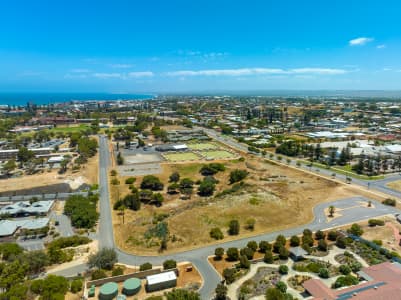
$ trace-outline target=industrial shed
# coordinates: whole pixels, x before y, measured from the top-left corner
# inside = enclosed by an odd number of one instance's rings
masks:
[[[177,283],[177,277],[175,272],[173,271],[167,271],[169,272],[159,273],[161,274],[151,275],[146,277],[146,285],[145,287],[147,292],[152,292],[162,290],[164,289],[176,287]]]

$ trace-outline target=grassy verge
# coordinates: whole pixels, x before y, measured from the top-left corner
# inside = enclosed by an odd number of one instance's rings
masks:
[[[343,167],[341,166],[336,166],[328,168],[327,165],[321,164],[322,163],[313,162],[313,166],[328,170],[332,170],[333,172],[337,173],[354,178],[360,179],[363,180],[378,180],[386,178],[382,175],[374,176],[369,176],[365,175],[357,174],[354,172],[350,171],[350,167],[348,166]],[[300,162],[304,164],[309,165],[310,163],[309,161],[301,160],[297,160]]]

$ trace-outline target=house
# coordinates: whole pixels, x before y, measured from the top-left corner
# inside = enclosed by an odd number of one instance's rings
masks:
[[[301,247],[299,246],[295,247],[292,247],[289,249],[290,257],[295,261],[303,260],[308,253]]]
[[[374,300],[378,299],[383,300],[387,299],[396,300],[401,300],[401,264],[397,263],[384,262],[380,264],[364,268],[358,273],[361,283],[357,285],[342,289],[335,290],[328,287],[319,279],[311,279],[305,282],[303,285],[307,293],[315,299],[338,300],[346,300],[350,299],[361,300]]]
[[[49,225],[50,218],[34,218],[36,219],[20,220],[0,220],[0,241],[13,241],[15,233],[19,230],[34,230],[43,228]]]
[[[145,287],[147,292],[151,292],[158,291],[164,289],[176,287],[177,283],[177,276],[175,272],[173,271],[170,271],[166,272],[153,275],[147,276],[146,279],[146,285]]]

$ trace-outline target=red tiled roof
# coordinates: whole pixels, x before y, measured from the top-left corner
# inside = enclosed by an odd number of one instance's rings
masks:
[[[328,300],[335,299],[336,299],[336,295],[335,295],[334,291],[327,287],[321,280],[317,279],[310,279],[303,283],[303,286],[306,290],[309,293],[315,298],[323,298]]]

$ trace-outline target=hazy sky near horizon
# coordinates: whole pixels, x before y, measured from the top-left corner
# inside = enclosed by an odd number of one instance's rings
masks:
[[[307,89],[401,89],[401,1],[343,0],[330,1],[314,0],[240,1],[230,0],[158,0],[125,0],[66,0],[54,1],[6,0],[0,2],[0,92],[109,92],[113,93],[154,92],[176,92],[222,90]]]

